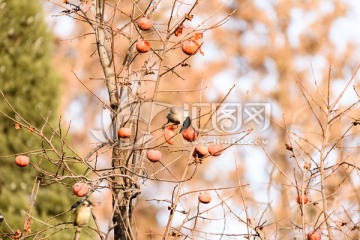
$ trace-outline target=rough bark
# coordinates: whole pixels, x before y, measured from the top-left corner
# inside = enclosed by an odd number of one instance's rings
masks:
[[[116,75],[109,51],[107,48],[105,36],[105,27],[103,24],[103,6],[104,2],[100,0],[97,0],[96,9],[96,13],[97,23],[95,27],[98,53],[105,78],[106,85],[108,90],[110,106],[111,110],[112,128],[114,139],[114,145],[112,155],[112,160],[113,174],[111,188],[113,195],[113,209],[114,239],[117,240],[123,240],[134,239],[131,232],[131,214],[132,210],[130,188],[131,190],[131,184],[125,176],[128,174],[125,167],[126,163],[127,150],[121,148],[121,142],[117,138],[117,130],[121,124],[117,122],[119,111],[118,92],[116,84]]]

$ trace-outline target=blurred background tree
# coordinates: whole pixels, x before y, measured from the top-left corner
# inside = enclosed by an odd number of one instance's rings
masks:
[[[0,171],[0,210],[10,227],[11,231],[3,223],[0,229],[2,233],[8,233],[17,229],[23,230],[25,211],[29,210],[32,188],[37,184],[34,180],[38,172],[20,168],[15,165],[15,154],[26,153],[35,149],[41,151],[42,147],[46,148],[47,144],[40,138],[29,131],[32,127],[40,128],[44,127],[44,134],[51,134],[52,130],[45,124],[45,120],[55,128],[59,126],[58,111],[61,84],[60,77],[53,65],[53,39],[44,18],[45,16],[40,1],[36,0],[27,1],[19,0],[0,0],[0,89],[17,112],[29,122],[28,126],[18,129],[11,120],[3,115],[6,114],[17,121],[22,122],[13,112],[2,97],[0,103],[0,128],[0,153],[2,157]],[[39,189],[35,205],[31,207],[31,215],[45,220],[59,213],[70,209],[74,199],[71,199],[71,194],[66,194],[56,186],[44,186]],[[61,237],[55,235],[50,239],[70,239],[73,234],[63,232]],[[40,155],[30,154],[30,159],[40,159]],[[50,166],[47,162],[43,162],[43,167]],[[33,228],[39,225],[34,223]],[[53,144],[60,146],[59,142]],[[61,221],[65,221],[64,216]]]

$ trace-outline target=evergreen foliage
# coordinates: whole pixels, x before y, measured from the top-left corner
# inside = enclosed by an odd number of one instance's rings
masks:
[[[5,95],[7,99],[21,116],[33,126],[39,129],[45,124],[44,117],[50,116],[49,123],[53,126],[57,127],[57,109],[59,94],[59,87],[60,79],[54,70],[52,64],[52,38],[48,31],[40,2],[36,0],[25,1],[21,0],[0,0],[0,89]],[[0,157],[0,187],[0,210],[12,230],[10,230],[3,223],[0,227],[0,238],[17,229],[23,230],[24,220],[35,179],[38,173],[30,166],[21,169],[14,164],[15,154],[24,153],[37,149],[46,148],[46,143],[42,142],[42,139],[25,128],[15,129],[13,121],[0,113]],[[31,211],[32,215],[42,220],[46,220],[55,215],[68,210],[77,199],[71,197],[71,189],[59,184],[44,185],[39,190],[35,204]],[[31,160],[52,172],[56,170],[56,166],[47,162],[41,151],[39,154],[28,154]],[[0,99],[0,110],[10,117],[20,121],[1,96]],[[52,239],[70,239],[73,234],[71,229],[48,237]],[[51,220],[49,223],[72,221],[73,216],[69,213]],[[31,226],[32,230],[44,225],[35,219]],[[49,137],[52,132],[51,128],[47,126],[44,131]],[[43,237],[51,233],[47,231]],[[60,146],[60,141],[54,145]],[[60,229],[54,229],[55,233]]]

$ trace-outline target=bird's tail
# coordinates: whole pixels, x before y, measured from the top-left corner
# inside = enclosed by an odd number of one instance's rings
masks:
[[[81,227],[78,226],[76,229],[75,234],[73,240],[79,240],[80,238]]]
[[[183,123],[181,128],[179,132],[180,133],[184,130],[191,126],[191,120],[189,116],[188,115]]]

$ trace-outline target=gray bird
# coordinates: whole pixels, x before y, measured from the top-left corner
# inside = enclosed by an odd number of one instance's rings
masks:
[[[179,132],[181,133],[181,132],[191,126],[191,120],[189,116],[188,115],[185,119]]]
[[[80,206],[78,208],[76,212],[74,222],[74,226],[77,226],[74,238],[74,240],[79,240],[80,238],[81,227],[86,226],[92,217],[92,204],[90,201],[86,200],[84,200]]]
[[[184,112],[183,108],[177,107],[171,107],[167,115],[167,118],[168,122],[164,124],[162,128],[164,129],[167,123],[172,123],[176,125],[182,125],[182,126],[179,132],[181,132],[180,133],[191,125],[191,120],[189,116],[186,117],[184,121]]]

